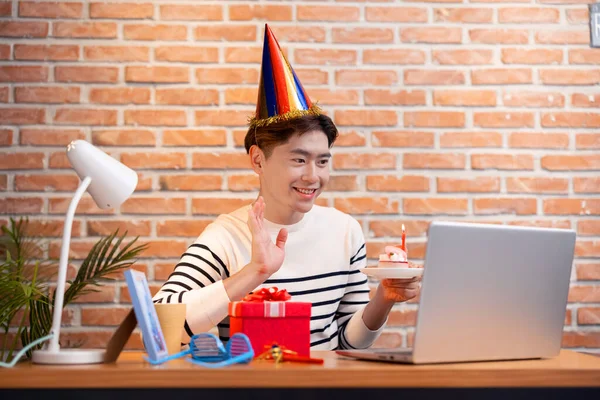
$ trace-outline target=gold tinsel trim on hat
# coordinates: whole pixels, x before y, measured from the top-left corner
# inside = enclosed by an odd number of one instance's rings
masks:
[[[318,105],[314,104],[307,110],[297,110],[299,109],[288,111],[287,113],[266,118],[258,119],[254,116],[249,119],[249,127],[254,128],[267,126],[273,123],[290,120],[296,118],[308,115],[313,115],[317,116],[322,114],[322,109]]]

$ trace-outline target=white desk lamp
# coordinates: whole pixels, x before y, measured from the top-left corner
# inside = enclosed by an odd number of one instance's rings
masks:
[[[105,350],[85,349],[60,349],[59,342],[68,260],[72,224],[76,208],[86,188],[100,209],[105,209],[118,207],[131,195],[137,186],[138,178],[136,172],[84,140],[77,140],[70,143],[67,147],[67,155],[71,165],[82,181],[69,205],[64,226],[60,257],[51,331],[52,337],[44,349],[34,351],[32,359],[33,363],[50,364],[80,364],[103,363],[105,355]]]

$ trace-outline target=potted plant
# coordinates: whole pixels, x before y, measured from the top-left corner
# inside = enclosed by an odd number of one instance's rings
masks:
[[[21,218],[17,221],[11,217],[9,226],[2,226],[2,236],[0,236],[0,309],[0,328],[3,332],[1,359],[9,363],[14,356],[16,349],[24,347],[35,340],[48,334],[51,328],[55,289],[51,289],[56,262],[44,256],[41,238],[31,233],[28,227],[29,219]],[[120,236],[117,229],[111,235],[101,238],[92,248],[80,266],[74,279],[68,280],[64,298],[64,307],[84,294],[98,291],[103,282],[113,280],[115,275],[122,270],[130,267],[136,262],[136,258],[146,249],[148,245],[135,245],[138,237],[124,244],[127,232]],[[13,321],[17,328],[15,336],[11,338],[9,332]],[[32,351],[44,344],[39,344],[26,353],[27,358],[31,357]]]

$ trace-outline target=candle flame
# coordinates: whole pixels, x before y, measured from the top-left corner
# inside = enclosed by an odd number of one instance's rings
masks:
[[[402,224],[402,231],[405,231],[405,226],[406,225]]]

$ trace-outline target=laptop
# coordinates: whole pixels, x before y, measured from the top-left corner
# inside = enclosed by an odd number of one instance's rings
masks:
[[[359,359],[419,364],[436,363],[549,358],[557,356],[560,350],[574,253],[576,235],[573,230],[546,228],[436,221],[430,223],[413,348],[405,349],[336,350],[336,354]]]

